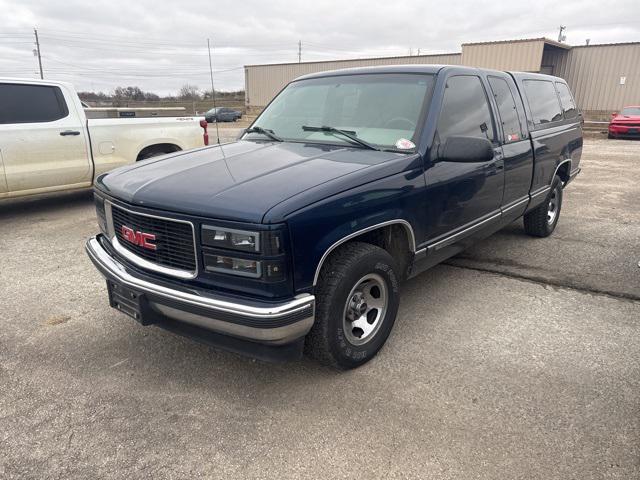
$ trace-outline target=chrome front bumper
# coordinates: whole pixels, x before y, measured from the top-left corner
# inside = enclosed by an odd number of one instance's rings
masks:
[[[207,291],[187,288],[181,289],[164,286],[143,278],[113,257],[101,243],[100,235],[88,240],[86,244],[87,254],[101,274],[109,281],[124,287],[145,297],[145,302],[153,312],[159,316],[214,332],[256,342],[277,345],[285,344],[301,338],[310,330],[314,320],[315,297],[311,295],[299,295],[286,302],[276,303],[257,301],[240,302],[235,298],[213,295]]]

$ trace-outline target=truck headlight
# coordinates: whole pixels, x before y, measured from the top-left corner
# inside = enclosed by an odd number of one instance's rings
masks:
[[[259,278],[261,275],[261,262],[250,259],[244,259],[212,254],[204,254],[206,270],[227,273],[255,278]]]
[[[281,232],[276,230],[270,231],[257,232],[205,225],[203,224],[201,234],[202,244],[209,247],[253,253],[261,253],[265,255],[277,255],[282,253],[282,249]]]
[[[257,279],[262,282],[279,282],[286,279],[287,266],[283,241],[284,229],[278,229],[254,231],[207,225],[202,225],[201,232],[202,251],[205,270],[214,273],[223,273]]]
[[[263,278],[264,281],[273,282],[284,280],[285,266],[282,260],[263,260],[240,258],[233,257],[208,253],[204,253],[204,258],[205,268],[207,271],[225,273],[254,278]]]

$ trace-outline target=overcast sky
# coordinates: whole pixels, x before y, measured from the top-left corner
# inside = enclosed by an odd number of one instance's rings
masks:
[[[616,42],[640,41],[640,0],[618,0],[609,4],[602,0],[516,0],[507,2],[474,0],[438,1],[422,0],[404,1],[318,0],[301,2],[270,0],[202,1],[138,0],[112,0],[105,2],[81,0],[0,0],[3,21],[0,30],[0,76],[37,77],[37,60],[33,55],[33,27],[39,31],[45,78],[71,81],[80,90],[110,91],[117,86],[136,85],[145,90],[163,94],[174,93],[185,83],[195,84],[202,89],[210,88],[206,39],[212,38],[215,89],[227,90],[244,88],[244,64],[297,62],[298,40],[302,41],[302,61],[366,57],[414,54],[460,52],[460,43],[545,36],[557,40],[559,24],[566,25],[566,42],[573,45]]]

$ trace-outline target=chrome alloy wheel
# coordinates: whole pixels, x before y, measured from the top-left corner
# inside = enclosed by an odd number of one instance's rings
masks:
[[[387,287],[382,277],[378,274],[370,273],[361,278],[352,289],[347,298],[343,316],[343,328],[346,339],[353,345],[363,345],[373,338],[382,324],[387,310],[388,300]]]
[[[558,201],[557,188],[552,191],[552,192],[548,202],[547,221],[548,224],[551,225],[553,224],[557,216],[558,212]]]

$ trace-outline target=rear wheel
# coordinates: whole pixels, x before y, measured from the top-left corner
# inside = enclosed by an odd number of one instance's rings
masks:
[[[552,234],[558,222],[562,205],[563,185],[560,177],[555,176],[551,189],[545,201],[540,205],[524,215],[524,227],[527,234],[537,237],[546,237]]]
[[[342,247],[328,259],[321,272],[316,293],[316,319],[313,327],[306,339],[305,350],[309,355],[324,364],[343,369],[355,368],[371,360],[386,342],[395,321],[399,304],[397,267],[393,258],[383,249],[370,244],[354,242]]]

